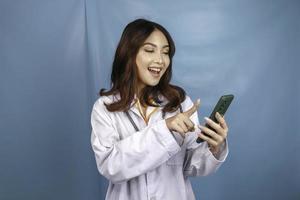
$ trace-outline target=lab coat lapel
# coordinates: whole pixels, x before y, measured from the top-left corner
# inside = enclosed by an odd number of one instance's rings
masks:
[[[135,94],[134,99],[131,103],[129,110],[129,112],[132,112],[139,117],[143,119],[143,118],[140,113],[136,105],[135,106],[136,102],[136,96]],[[153,116],[157,114],[157,113],[161,113],[164,105],[165,105],[166,102],[165,101],[166,99],[161,95],[160,94],[159,98],[162,102],[163,103],[159,104],[158,110],[153,115]],[[147,115],[153,111],[156,107],[152,106],[149,106],[147,110]],[[118,101],[120,99],[120,95],[118,94],[113,97],[114,99],[114,101]]]
[[[132,103],[131,104],[130,109],[128,109],[137,115],[141,118],[143,119],[143,118],[140,113],[136,105],[136,94],[135,97]],[[146,113],[147,117],[154,109],[157,109],[157,112],[156,110],[154,114],[153,112],[153,116],[156,115],[158,111],[160,113],[162,109],[161,104],[159,104],[158,110],[157,107],[153,106],[148,106]],[[152,116],[150,117],[151,119],[152,117]]]

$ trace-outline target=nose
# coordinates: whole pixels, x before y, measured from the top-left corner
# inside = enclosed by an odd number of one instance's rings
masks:
[[[155,62],[159,64],[163,64],[164,63],[163,54],[161,53],[157,53],[156,57],[155,58]]]

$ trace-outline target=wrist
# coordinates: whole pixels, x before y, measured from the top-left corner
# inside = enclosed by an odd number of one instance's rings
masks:
[[[212,154],[216,157],[217,157],[220,151],[220,147],[218,146],[214,146],[216,147],[209,145],[208,146],[208,147]]]

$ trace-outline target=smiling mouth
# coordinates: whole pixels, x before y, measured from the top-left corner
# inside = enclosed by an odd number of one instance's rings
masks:
[[[158,74],[163,70],[161,68],[153,67],[148,67],[148,69],[151,73]]]

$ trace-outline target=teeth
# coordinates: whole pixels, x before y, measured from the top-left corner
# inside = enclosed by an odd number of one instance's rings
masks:
[[[155,68],[149,67],[148,69],[151,71],[158,73],[162,70],[159,68]]]

